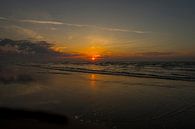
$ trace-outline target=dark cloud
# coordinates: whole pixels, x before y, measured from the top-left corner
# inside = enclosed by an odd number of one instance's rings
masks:
[[[81,56],[81,54],[77,53],[73,53],[59,52],[53,49],[54,45],[45,41],[38,41],[20,40],[3,39],[1,40],[0,38],[0,62],[9,61],[15,62],[26,61],[30,62],[39,61],[58,61],[67,59],[69,60],[73,60],[73,59]]]
[[[51,49],[50,48],[52,45],[44,41],[37,42],[33,42],[25,40],[22,40],[16,41],[8,39],[5,39],[0,41],[0,51],[1,53],[5,53],[10,54],[8,53],[23,54],[27,54],[31,55],[36,54],[56,54],[56,52],[55,52]]]
[[[4,40],[0,40],[0,54],[1,62],[4,61],[9,60],[13,60],[17,61],[17,62],[22,60],[33,61],[46,61],[57,60],[61,60],[65,58],[69,58],[73,57],[78,56],[78,54],[66,53],[58,52],[52,49],[53,45],[45,41],[36,41],[36,42],[25,40],[18,40],[2,39]]]

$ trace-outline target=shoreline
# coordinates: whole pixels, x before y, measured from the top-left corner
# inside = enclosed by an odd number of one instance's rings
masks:
[[[18,66],[31,67],[35,67],[44,69],[55,70],[67,72],[78,72],[82,73],[97,74],[108,75],[125,76],[130,77],[147,78],[151,78],[158,79],[169,80],[182,81],[191,82],[195,82],[195,78],[183,77],[167,76],[162,76],[151,74],[134,73],[132,72],[133,73],[125,72],[113,72],[107,71],[95,70],[85,69],[69,67],[65,67],[61,68],[57,67],[52,67],[36,65],[20,65]]]

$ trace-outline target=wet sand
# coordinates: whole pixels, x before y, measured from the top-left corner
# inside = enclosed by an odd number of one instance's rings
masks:
[[[93,129],[106,129],[106,128],[102,126],[102,127],[98,125],[92,124],[83,123],[77,120],[70,119],[63,115],[53,113],[49,112],[40,111],[30,110],[17,109],[9,108],[0,108],[0,128],[7,129]]]
[[[108,128],[127,129],[146,129],[157,128],[161,129],[184,128],[190,128],[195,127],[194,120],[195,122],[195,82],[181,81],[161,79],[129,77],[121,76],[107,75],[88,73],[71,72],[50,70],[36,68],[20,67],[16,67],[13,73],[9,72],[10,76],[1,76],[0,89],[0,106],[3,107],[15,108],[33,110],[39,110],[49,112],[53,112],[59,114],[64,115],[73,120],[75,120],[85,124],[94,124]],[[30,76],[27,79],[21,78],[20,73]],[[6,78],[10,78],[8,83],[4,83]]]

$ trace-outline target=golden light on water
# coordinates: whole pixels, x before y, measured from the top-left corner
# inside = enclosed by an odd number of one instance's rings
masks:
[[[91,74],[90,77],[91,81],[95,81],[96,79],[96,74]]]
[[[97,77],[96,74],[91,74],[89,78],[90,78],[90,85],[93,90],[95,90],[97,88],[96,85],[96,81]]]

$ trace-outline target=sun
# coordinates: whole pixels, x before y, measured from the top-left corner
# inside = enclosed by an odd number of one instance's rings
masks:
[[[102,57],[98,54],[95,54],[91,56],[91,60],[93,61],[98,60]]]
[[[91,57],[91,60],[94,61],[97,59],[95,57]]]

